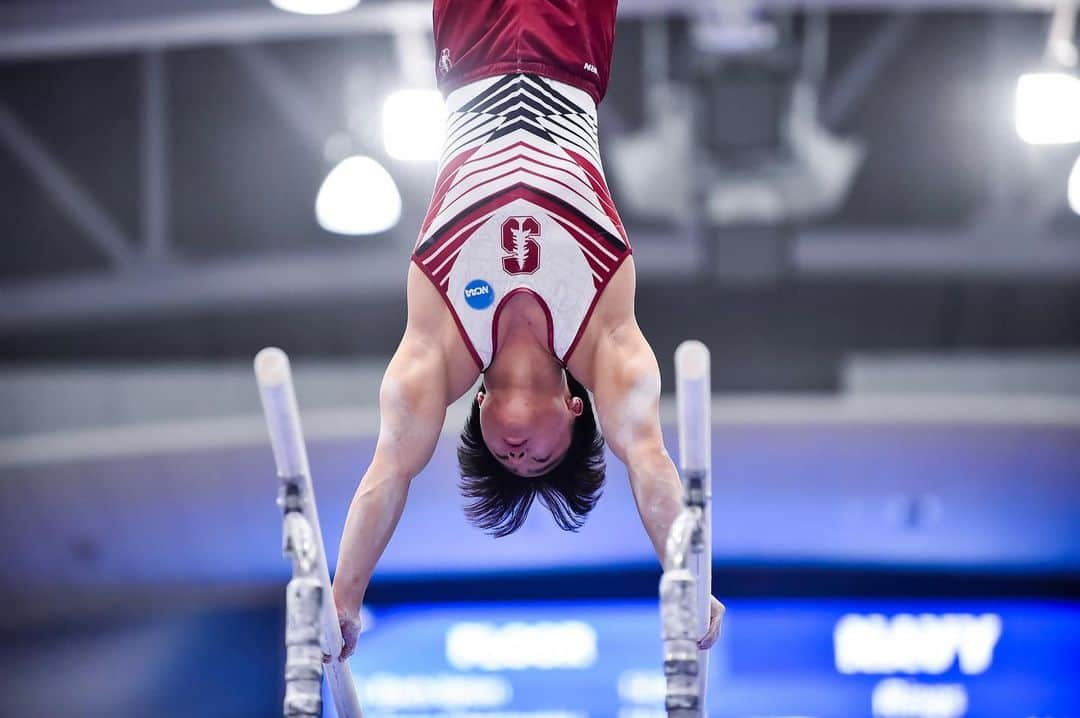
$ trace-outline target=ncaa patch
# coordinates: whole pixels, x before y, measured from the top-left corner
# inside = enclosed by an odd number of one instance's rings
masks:
[[[483,279],[474,279],[466,285],[463,292],[466,303],[472,308],[478,310],[486,309],[491,306],[494,301],[494,291],[491,285]]]

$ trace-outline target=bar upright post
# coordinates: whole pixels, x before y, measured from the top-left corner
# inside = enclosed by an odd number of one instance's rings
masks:
[[[711,595],[711,411],[710,358],[708,350],[700,341],[686,341],[679,346],[675,354],[677,391],[680,472],[684,489],[684,508],[672,526],[667,541],[663,575],[660,588],[664,649],[664,667],[667,686],[666,709],[670,718],[698,718],[707,715],[706,696],[708,652],[697,649],[696,642],[708,630]]]
[[[287,590],[287,643],[289,654],[286,669],[287,687],[285,716],[305,716],[305,711],[316,710],[310,696],[313,671],[320,670],[314,680],[321,678],[321,652],[336,657],[341,653],[343,641],[332,595],[329,573],[289,361],[285,353],[278,348],[265,348],[255,358],[255,371],[280,483],[279,503],[284,513],[283,521],[284,551],[293,561],[293,578]],[[326,674],[339,718],[363,718],[349,665],[334,659],[326,666]],[[311,666],[312,636],[317,637],[320,651],[318,669]]]

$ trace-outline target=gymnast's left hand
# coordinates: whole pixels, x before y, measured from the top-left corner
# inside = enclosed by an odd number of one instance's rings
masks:
[[[724,605],[714,597],[710,597],[710,617],[709,626],[705,636],[698,641],[698,647],[703,650],[711,648],[716,642],[720,636],[723,619],[726,609]]]
[[[342,609],[339,605],[337,612],[343,640],[341,654],[336,658],[340,662],[345,662],[355,651],[358,637],[361,631],[362,624],[359,610]],[[332,657],[324,653],[322,659],[324,664],[330,663]]]

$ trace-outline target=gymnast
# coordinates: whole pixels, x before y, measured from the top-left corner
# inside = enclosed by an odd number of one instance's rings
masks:
[[[605,475],[604,442],[626,466],[640,518],[662,564],[668,531],[683,505],[681,481],[663,443],[658,412],[660,376],[655,356],[634,318],[635,267],[627,237],[607,188],[599,155],[596,108],[605,93],[612,54],[617,0],[434,0],[436,74],[448,108],[447,136],[431,203],[413,253],[407,280],[408,319],[403,337],[386,370],[379,395],[381,424],[375,453],[351,503],[341,539],[333,592],[344,641],[340,661],[353,653],[360,628],[360,609],[370,577],[401,516],[411,481],[431,459],[449,405],[483,377],[461,436],[458,454],[468,520],[498,538],[519,529],[537,497],[564,531],[580,528],[599,497]],[[713,596],[708,629],[697,645],[706,650],[718,639],[724,606]]]

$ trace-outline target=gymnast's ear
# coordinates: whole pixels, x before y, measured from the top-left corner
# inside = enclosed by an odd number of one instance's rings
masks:
[[[583,413],[584,405],[582,400],[580,397],[572,396],[567,401],[567,406],[574,417],[578,417]]]
[[[486,395],[484,391],[478,391],[476,397],[476,401],[478,406],[482,406]]]

